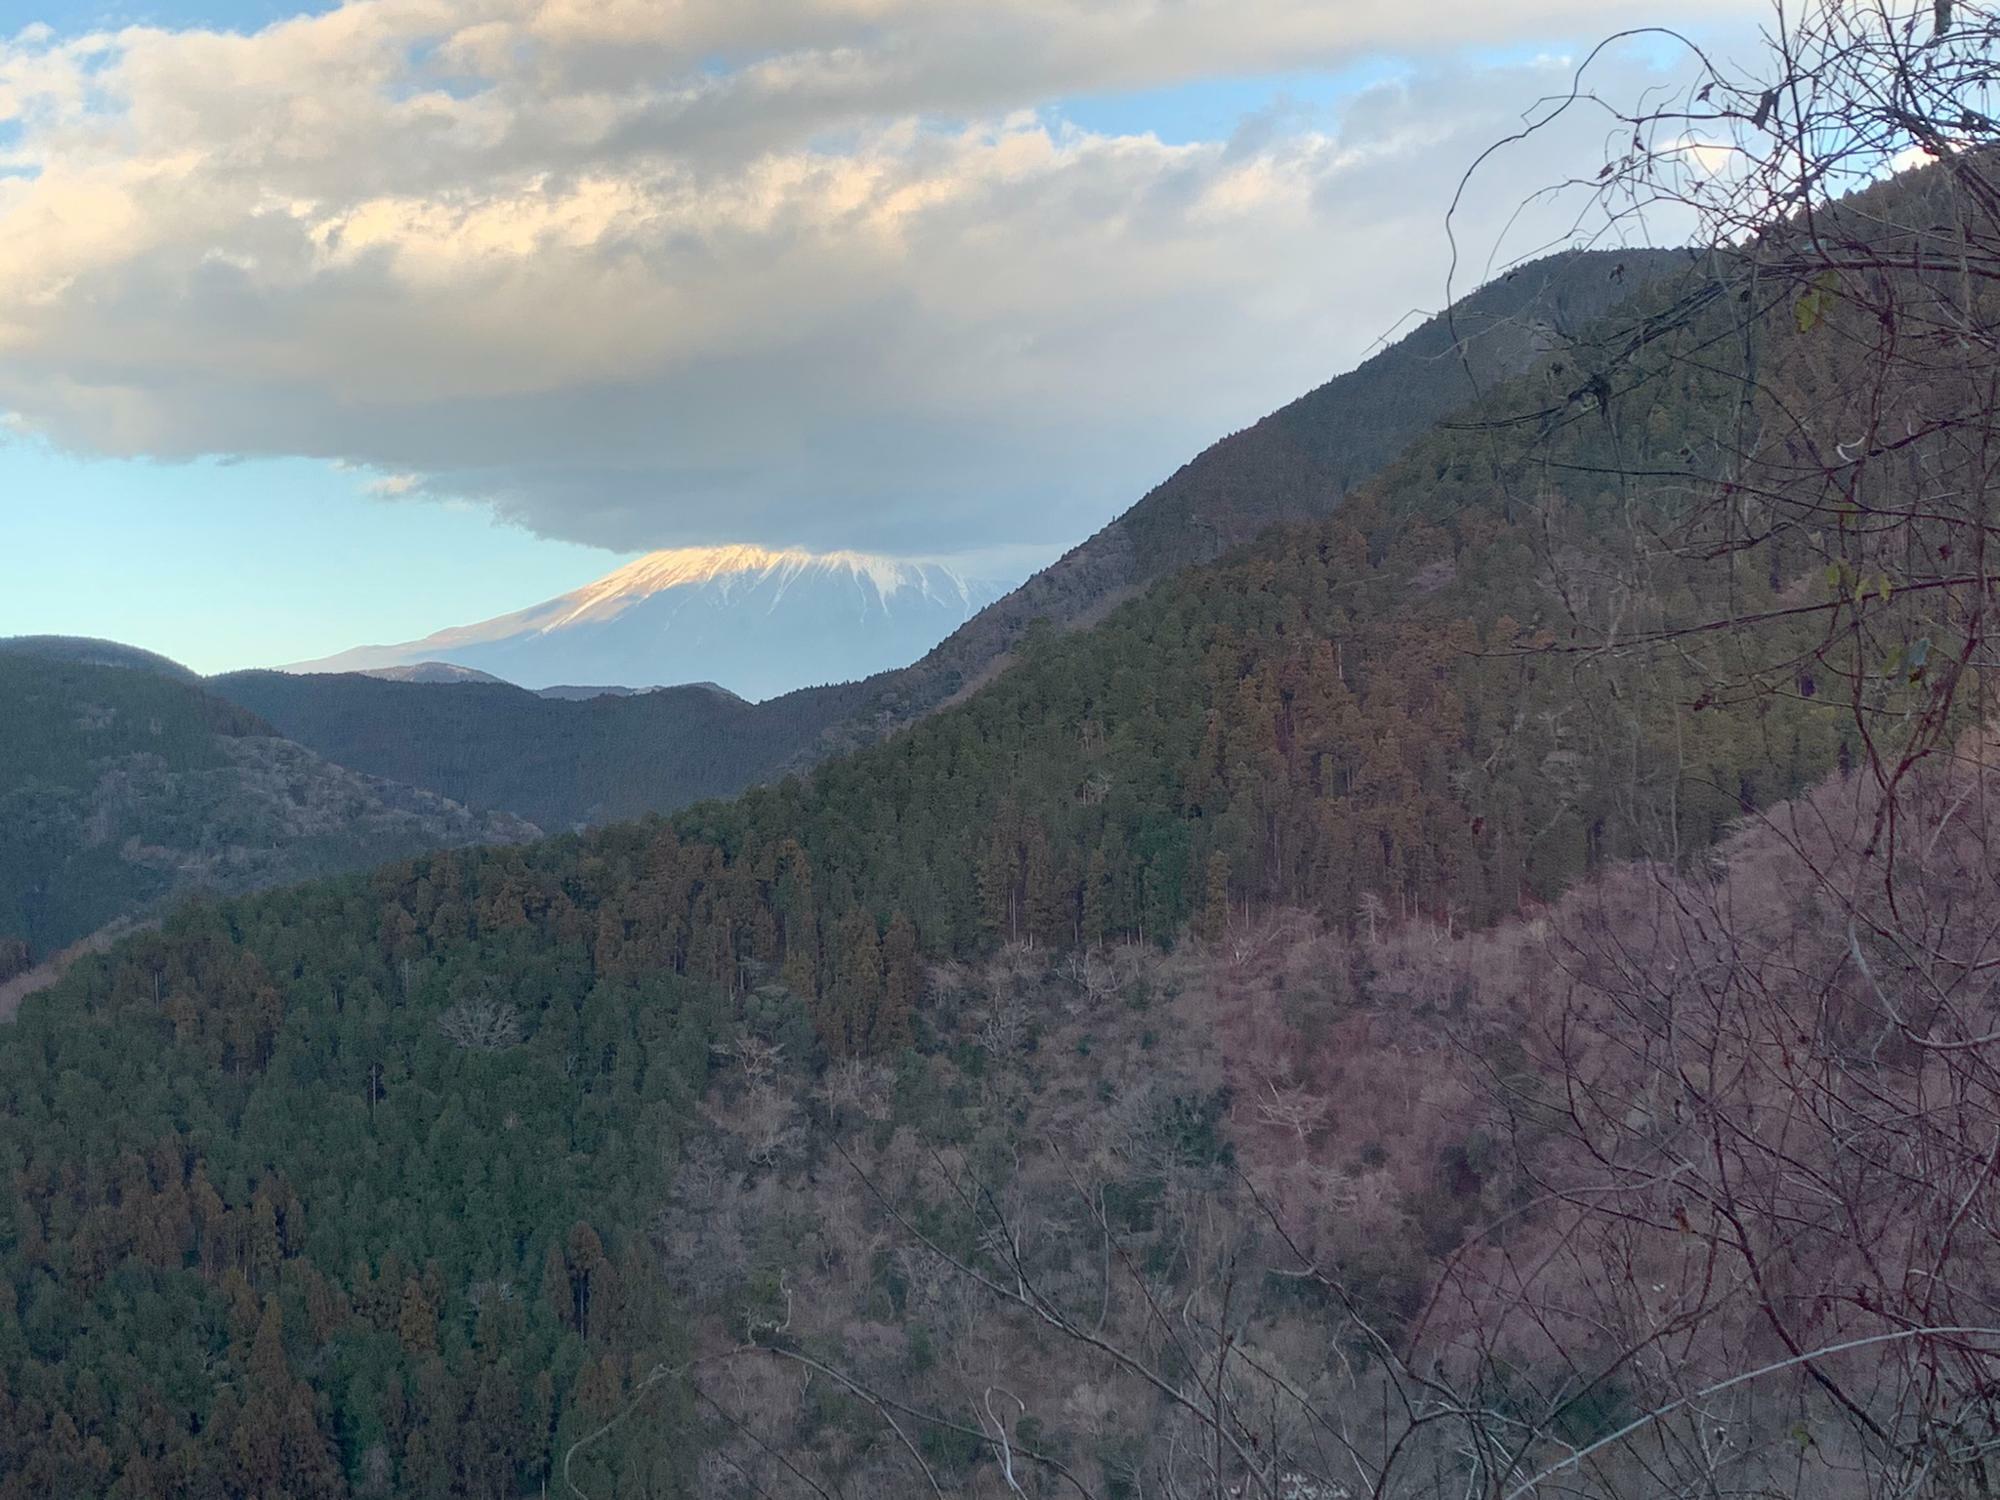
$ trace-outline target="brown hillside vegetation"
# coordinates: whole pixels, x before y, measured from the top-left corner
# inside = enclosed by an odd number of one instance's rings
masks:
[[[793,1465],[811,1482],[881,1495],[1008,1494],[1008,1464],[969,1466],[1003,1438],[1034,1493],[1201,1494],[1219,1440],[1290,1495],[1433,1494],[1473,1451],[1513,1485],[1549,1470],[1586,1494],[1878,1494],[1910,1482],[1930,1443],[1984,1443],[1997,1431],[1987,1364],[2000,1346],[1987,1300],[2000,1282],[2000,1074],[1967,1039],[2000,1025],[1983,971],[1997,951],[1991,759],[1973,752],[1919,790],[1937,835],[1900,863],[1895,903],[1939,938],[1928,956],[1898,951],[1870,843],[1874,810],[1840,777],[1742,828],[1703,871],[1615,867],[1536,917],[1469,934],[1418,920],[1342,941],[1299,912],[1241,916],[1212,942],[1064,957],[1016,944],[980,967],[934,969],[929,981],[940,1046],[899,1068],[850,1062],[815,1080],[754,1035],[733,1040],[656,1239],[700,1314],[694,1386],[738,1435],[707,1458],[714,1494],[782,1489]],[[1879,982],[1887,971],[1922,982],[1894,1000]],[[1792,1489],[1809,1450],[1813,1487]]]

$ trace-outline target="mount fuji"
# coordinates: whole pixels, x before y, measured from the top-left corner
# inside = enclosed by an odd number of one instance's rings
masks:
[[[651,685],[708,680],[754,701],[815,684],[853,680],[914,661],[1019,580],[972,577],[941,561],[735,545],[662,550],[644,556],[583,587],[532,607],[401,644],[365,646],[283,668],[298,673],[369,672],[445,662],[534,689],[581,682]]]

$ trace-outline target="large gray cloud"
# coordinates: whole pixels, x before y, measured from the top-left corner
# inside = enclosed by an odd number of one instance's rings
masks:
[[[357,0],[248,37],[141,29],[79,39],[29,33],[0,49],[0,118],[15,122],[0,181],[0,402],[19,424],[83,451],[176,458],[208,453],[315,455],[377,472],[385,494],[472,496],[541,533],[623,549],[729,539],[919,551],[1074,537],[1203,443],[1350,363],[1409,306],[1436,304],[1444,283],[1443,205],[1464,163],[1570,75],[1563,59],[1477,64],[1475,45],[1611,27],[1639,8],[1610,0],[1474,3],[954,0]],[[1408,59],[1401,78],[1356,95],[1334,125],[1275,122],[1205,145],[1080,131],[1039,105],[1058,97],[1385,55]],[[1526,190],[1591,160],[1606,122],[1578,111],[1486,172],[1465,209],[1464,241],[1488,253]],[[1630,54],[1605,64],[1606,92],[1633,96],[1653,75]],[[1543,210],[1512,226],[1519,250],[1554,220]]]

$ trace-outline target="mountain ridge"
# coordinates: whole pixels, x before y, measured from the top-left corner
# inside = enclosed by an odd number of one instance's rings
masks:
[[[357,669],[358,674],[384,680],[441,684],[464,682],[498,683],[503,680],[490,674],[449,662],[425,660],[413,663]]]
[[[185,683],[199,683],[201,677],[191,669],[167,656],[136,646],[103,638],[42,634],[0,637],[0,655],[10,654],[147,672]]]
[[[1273,525],[1324,517],[1357,484],[1391,460],[1409,440],[1492,384],[1525,371],[1536,359],[1648,282],[1688,262],[1684,251],[1635,249],[1567,251],[1537,259],[1485,283],[1357,365],[1247,426],[1208,445],[1104,527],[982,611],[908,667],[875,678],[863,721],[831,726],[822,753],[845,748],[901,726],[989,681],[1038,619],[1059,630],[1089,625],[1149,583],[1193,563],[1212,561]]]

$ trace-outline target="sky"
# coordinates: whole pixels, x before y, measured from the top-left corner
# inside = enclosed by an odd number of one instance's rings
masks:
[[[1093,532],[1206,444],[1354,364],[1395,327],[1569,232],[1575,203],[1521,200],[1604,159],[1607,118],[1581,109],[1495,158],[1473,179],[1455,225],[1462,256],[1453,282],[1445,210],[1473,157],[1563,90],[1591,44],[1629,24],[1670,23],[1712,48],[1749,47],[1764,7],[1752,0],[386,0],[299,7],[280,0],[0,1],[0,634],[52,631],[126,639],[211,671],[312,657],[504,613],[577,586],[651,548],[743,542],[944,558],[1049,555]],[[1684,51],[1657,36],[1610,49],[1588,81],[1621,103],[1689,76]]]

